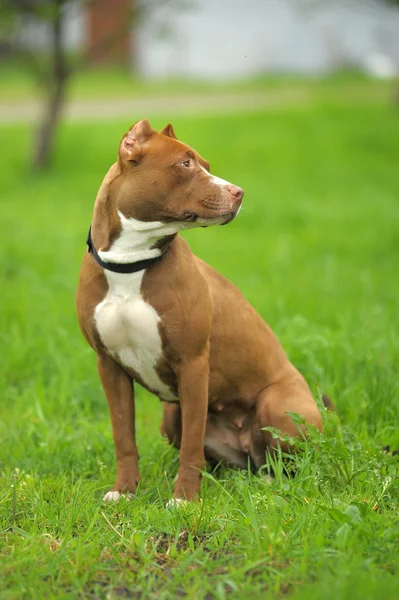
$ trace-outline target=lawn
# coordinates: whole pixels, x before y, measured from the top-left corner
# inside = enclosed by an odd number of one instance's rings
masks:
[[[308,380],[317,399],[323,391],[334,400],[339,416],[325,414],[325,435],[313,437],[296,458],[296,476],[288,480],[281,472],[281,458],[276,461],[277,480],[269,487],[262,477],[228,469],[205,473],[202,488],[203,503],[179,510],[165,510],[178,466],[178,454],[158,435],[161,407],[157,399],[138,388],[138,439],[142,480],[135,500],[104,506],[101,495],[114,483],[114,452],[107,408],[96,372],[94,355],[81,336],[76,323],[74,293],[96,192],[129,122],[69,124],[61,128],[53,170],[33,175],[25,167],[30,130],[22,125],[2,126],[3,160],[1,174],[0,337],[2,401],[0,427],[0,596],[3,600],[26,598],[244,598],[350,600],[380,599],[395,600],[399,597],[399,457],[382,451],[383,446],[399,447],[398,365],[399,361],[399,202],[399,117],[390,104],[379,99],[357,105],[325,100],[308,106],[219,117],[178,118],[173,121],[178,134],[209,160],[214,173],[243,187],[247,191],[240,217],[227,227],[187,232],[186,237],[194,251],[235,283],[274,329],[290,357]],[[167,118],[152,122],[157,128],[166,124]]]

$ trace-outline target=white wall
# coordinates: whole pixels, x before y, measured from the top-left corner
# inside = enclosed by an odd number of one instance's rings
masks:
[[[326,71],[333,68],[361,64],[366,56],[374,52],[386,53],[399,63],[399,11],[371,0],[194,0],[191,8],[179,9],[179,2],[165,9],[156,9],[141,25],[136,35],[136,64],[140,73],[148,77],[187,76],[202,78],[223,78],[242,77],[268,71],[282,71],[310,73]],[[167,29],[167,35],[160,36],[160,29]]]
[[[350,66],[361,66],[370,54],[381,52],[391,57],[399,67],[399,10],[388,6],[381,0],[171,0],[162,8],[162,2],[145,0],[149,6],[155,6],[133,34],[132,60],[142,75],[149,77],[188,77],[223,79],[242,77],[270,72],[291,72],[314,73]],[[82,2],[71,2],[67,11],[65,34],[68,48],[75,51],[84,45],[86,19]],[[29,46],[45,50],[48,46],[48,31],[34,23],[26,23],[20,39]]]

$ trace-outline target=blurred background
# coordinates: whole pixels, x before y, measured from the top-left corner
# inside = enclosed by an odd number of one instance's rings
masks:
[[[49,164],[55,130],[62,112],[73,118],[90,119],[98,117],[134,116],[141,114],[196,112],[200,110],[234,110],[238,104],[258,108],[278,98],[267,95],[268,84],[280,80],[318,77],[340,73],[364,74],[381,79],[393,79],[399,70],[399,0],[257,0],[137,0],[6,0],[1,9],[2,34],[0,47],[2,84],[0,115],[2,121],[30,121],[39,124],[30,162],[37,167]],[[297,88],[284,94],[283,101],[302,100],[306,88]],[[244,92],[238,97],[208,96],[213,91],[239,91]],[[205,93],[187,100],[182,94],[193,91]],[[148,97],[144,102],[135,103],[144,91]],[[172,100],[168,97],[174,92],[177,96]]]
[[[212,172],[246,189],[243,211],[229,227],[194,230],[185,234],[194,252],[234,282],[276,332],[292,360],[308,379],[316,396],[323,391],[332,397],[344,419],[383,445],[398,446],[398,362],[399,138],[399,5],[393,0],[64,0],[7,0],[1,4],[0,131],[2,141],[0,238],[1,242],[0,385],[8,399],[0,426],[4,452],[12,447],[15,464],[48,466],[46,452],[52,448],[64,466],[70,461],[80,469],[91,459],[85,450],[87,442],[113,465],[108,416],[95,368],[95,357],[80,335],[76,321],[74,294],[96,193],[108,168],[116,159],[120,139],[132,123],[146,116],[158,130],[171,121],[179,138],[193,146],[211,163]],[[138,389],[139,436],[153,436],[153,453],[157,452],[160,403]]]

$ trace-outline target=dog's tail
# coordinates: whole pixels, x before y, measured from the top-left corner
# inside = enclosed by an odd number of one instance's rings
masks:
[[[331,400],[327,395],[323,394],[322,397],[323,402],[326,409],[331,411],[336,412],[336,410],[335,406]]]
[[[399,451],[398,449],[394,450],[391,450],[391,447],[388,445],[383,447],[383,451],[391,455],[392,456],[397,456],[399,455]]]

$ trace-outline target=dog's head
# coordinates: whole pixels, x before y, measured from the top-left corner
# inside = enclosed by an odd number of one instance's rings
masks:
[[[125,217],[147,222],[156,221],[178,225],[177,229],[228,223],[236,216],[240,208],[244,192],[241,188],[210,174],[209,165],[198,153],[189,146],[177,140],[172,125],[168,125],[159,133],[153,130],[147,120],[140,120],[124,135],[119,148],[119,164],[121,172],[118,178],[118,208]]]

